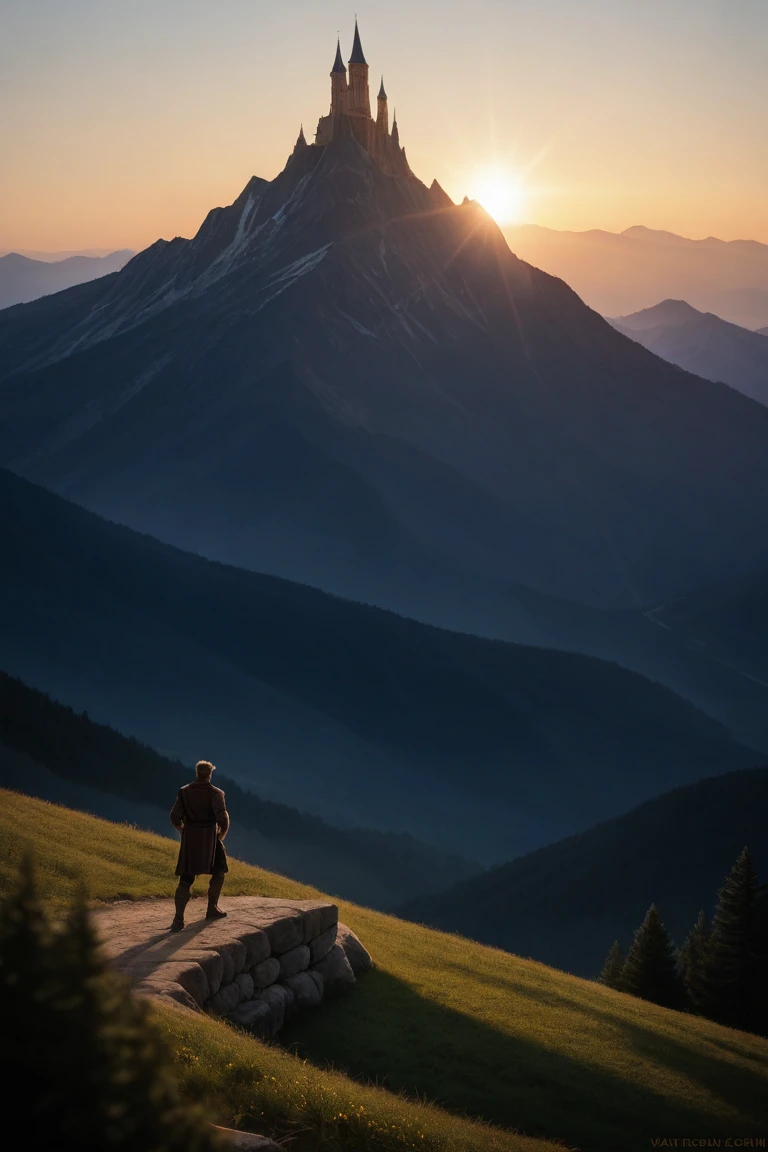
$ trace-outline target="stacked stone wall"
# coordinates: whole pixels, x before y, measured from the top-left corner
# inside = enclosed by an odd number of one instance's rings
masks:
[[[371,966],[370,956],[351,930],[338,922],[338,909],[334,904],[311,901],[286,902],[252,897],[238,897],[224,902],[229,914],[226,919],[210,921],[190,916],[184,931],[171,935],[161,922],[172,910],[159,908],[161,901],[97,913],[98,925],[114,964],[131,978],[139,995],[166,998],[191,1010],[211,1012],[266,1039],[275,1035],[293,1013],[319,1006],[323,1000],[344,994],[355,986],[356,976]]]

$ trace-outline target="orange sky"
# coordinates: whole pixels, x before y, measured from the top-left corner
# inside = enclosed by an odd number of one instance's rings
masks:
[[[768,42],[768,2],[760,0],[478,0],[470,5],[452,0],[390,1],[358,9],[362,39],[376,89],[382,69],[412,167],[427,183],[435,176],[456,200],[473,189],[478,170],[497,164],[523,183],[522,220],[559,228],[620,230],[637,222],[691,236],[749,237],[768,242],[768,70],[763,53]],[[318,115],[327,112],[336,29],[341,29],[344,57],[349,56],[354,13],[341,3],[303,0],[280,6],[258,0],[66,0],[3,0],[0,21],[0,247],[52,250],[98,247],[143,247],[159,236],[192,235],[210,207],[232,201],[253,173],[272,178],[283,166],[302,120],[310,140]]]

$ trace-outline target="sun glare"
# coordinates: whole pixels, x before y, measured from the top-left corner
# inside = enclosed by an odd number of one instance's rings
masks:
[[[517,222],[521,217],[525,201],[525,193],[521,180],[514,174],[502,168],[496,167],[478,171],[473,178],[470,194],[471,198],[477,200],[496,221],[499,225]]]

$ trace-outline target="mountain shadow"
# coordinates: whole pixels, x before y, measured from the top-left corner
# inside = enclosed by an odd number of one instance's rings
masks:
[[[549,980],[525,982],[502,970],[488,985],[489,1005],[495,997],[521,1002],[517,1028],[508,1031],[465,1013],[451,1002],[455,974],[449,971],[433,1000],[383,969],[376,968],[360,981],[355,997],[329,1005],[320,1019],[308,1015],[287,1025],[279,1038],[301,1057],[407,1094],[430,1099],[461,1112],[531,1135],[562,1140],[568,1148],[613,1152],[618,1148],[643,1152],[658,1135],[681,1138],[697,1131],[711,1137],[732,1135],[732,1120],[713,1121],[712,1115],[647,1088],[641,1075],[631,1076],[633,1056],[648,1057],[713,1092],[742,1116],[746,1134],[761,1135],[766,1119],[763,1074],[724,1066],[721,1055],[704,1042],[698,1051],[667,1033],[660,1044],[658,1032],[644,1026],[642,1010],[631,1021],[610,1011],[611,998],[622,994],[580,983],[555,990]],[[604,1049],[599,1062],[589,1061],[596,1019],[610,1024],[624,1066],[612,1073]],[[528,1012],[549,1014],[558,1040],[546,1046],[533,1038]],[[669,1013],[672,1022],[682,1019],[675,1013]]]

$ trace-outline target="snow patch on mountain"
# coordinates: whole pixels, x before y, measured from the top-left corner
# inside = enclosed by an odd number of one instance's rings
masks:
[[[272,220],[279,225],[282,223],[286,215],[294,204],[300,200],[304,188],[305,188],[309,178],[309,174],[307,174],[298,181],[296,186],[287,199],[272,216]]]
[[[302,257],[284,268],[265,285],[263,291],[267,294],[255,311],[260,311],[289,288],[301,277],[313,270],[323,260],[332,244],[327,244],[321,248]],[[277,291],[269,291],[277,286]]]

